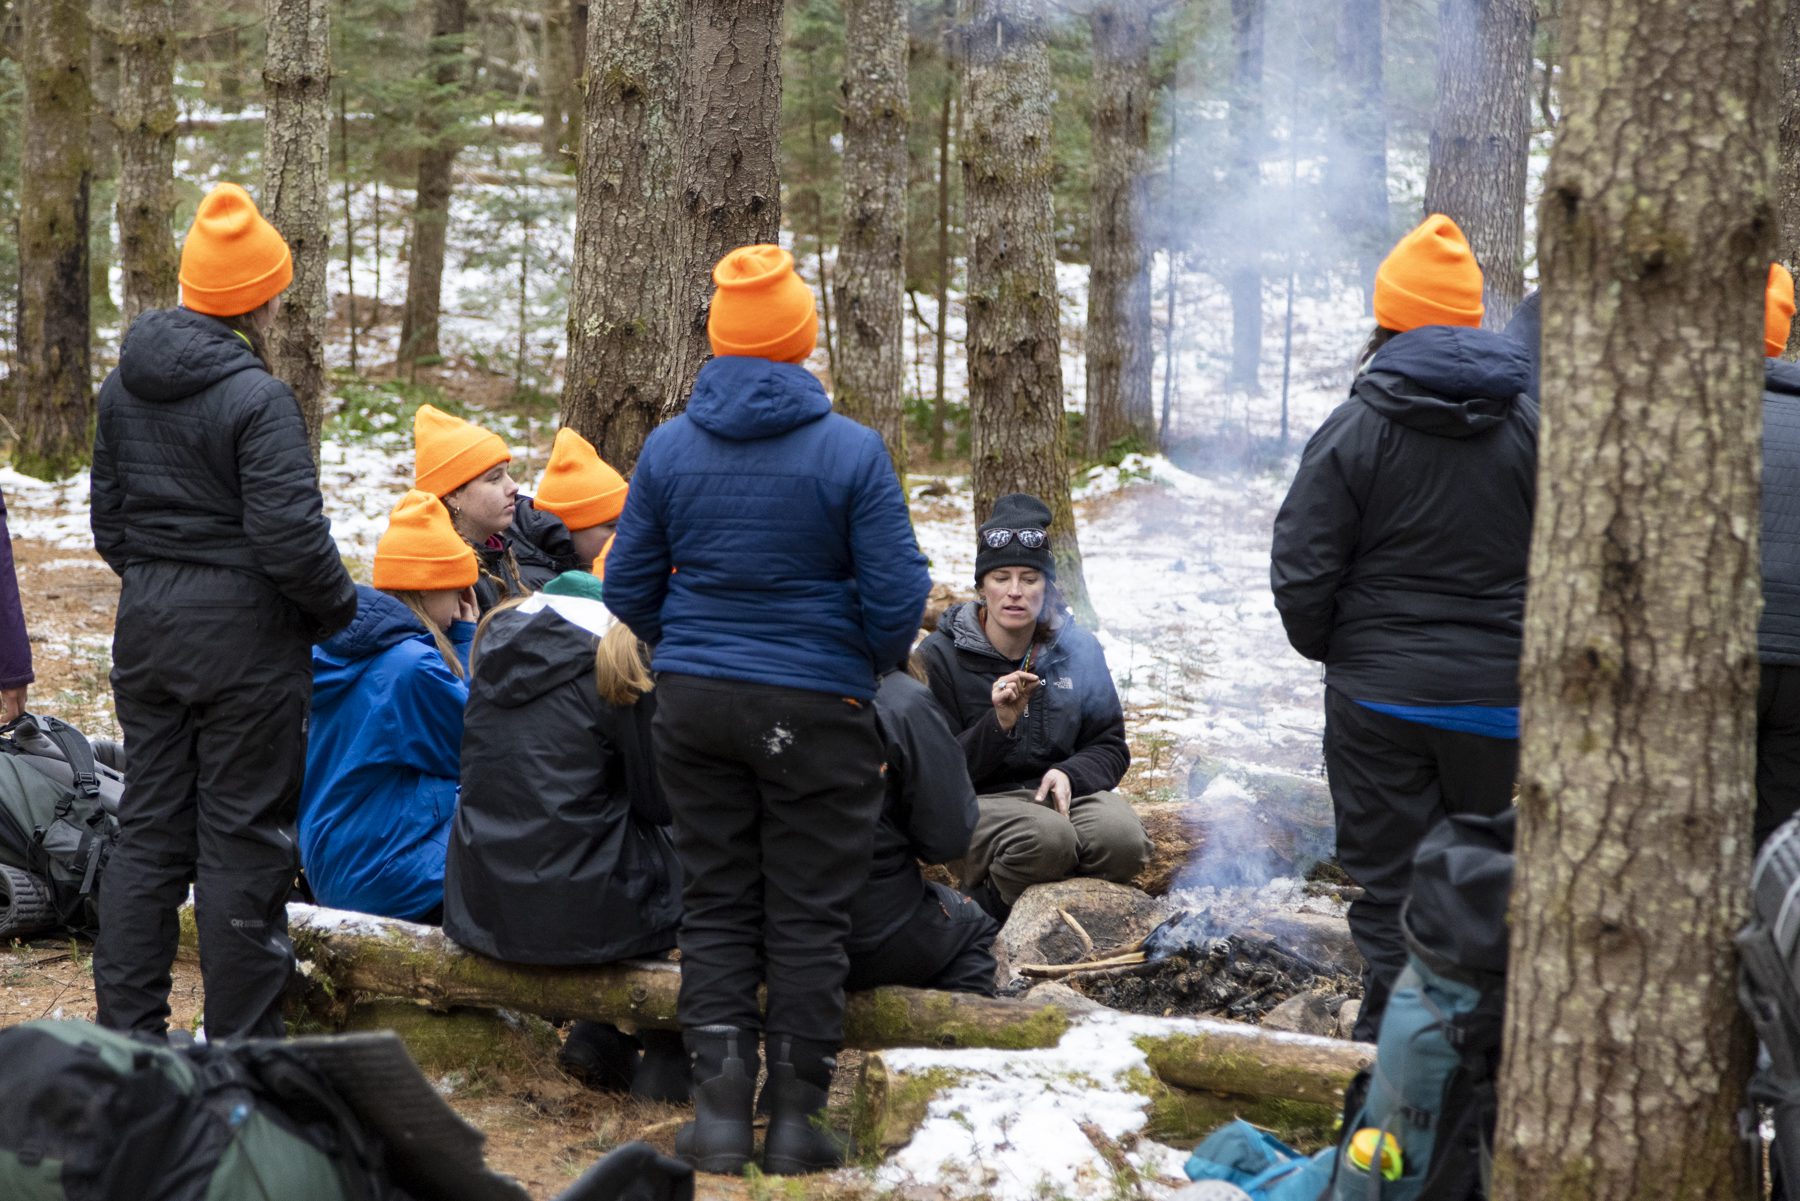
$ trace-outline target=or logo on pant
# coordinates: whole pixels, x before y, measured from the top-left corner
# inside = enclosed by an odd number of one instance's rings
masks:
[[[261,929],[265,927],[266,923],[260,920],[233,918],[229,923],[233,928],[244,929]]]

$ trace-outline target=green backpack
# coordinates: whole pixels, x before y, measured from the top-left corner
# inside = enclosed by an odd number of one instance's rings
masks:
[[[22,937],[58,928],[90,936],[97,931],[97,883],[118,831],[116,812],[124,784],[122,773],[96,761],[94,746],[79,730],[54,718],[28,714],[0,729],[0,938]]]

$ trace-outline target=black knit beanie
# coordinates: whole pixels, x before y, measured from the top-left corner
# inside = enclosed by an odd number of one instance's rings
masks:
[[[1055,579],[1055,568],[1050,543],[1047,536],[1035,547],[1027,546],[1019,535],[1020,531],[1046,532],[1053,516],[1048,507],[1034,495],[1013,492],[997,499],[988,520],[979,527],[974,577],[978,586],[987,573],[1001,567],[1024,567],[1041,572],[1049,579]],[[1008,531],[1011,535],[998,547],[991,543],[999,537],[995,531]]]

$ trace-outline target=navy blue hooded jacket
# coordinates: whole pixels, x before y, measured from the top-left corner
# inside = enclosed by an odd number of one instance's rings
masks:
[[[1509,706],[1518,704],[1518,670],[1534,502],[1538,404],[1527,394],[1531,363],[1520,343],[1497,332],[1430,325],[1398,335],[1375,354],[1342,403],[1312,435],[1275,523],[1271,575],[1275,600],[1291,644],[1305,657],[1324,662],[1326,683],[1353,700],[1429,706]]]
[[[315,895],[325,905],[390,917],[418,920],[442,905],[447,835],[456,807],[467,683],[449,669],[429,632],[411,610],[388,594],[359,585],[357,614],[349,626],[313,650],[314,692],[299,824],[302,862]],[[458,621],[447,631],[465,670],[475,623]]]
[[[875,696],[877,671],[903,661],[915,636],[930,582],[893,466],[878,433],[835,413],[819,381],[798,365],[727,355],[703,365],[685,413],[655,430],[645,443],[606,566],[605,605],[654,649],[655,671],[754,682],[869,700]]]
[[[1762,663],[1776,665],[1800,665],[1800,365],[1773,358],[1767,360],[1763,408],[1761,523],[1761,564],[1764,605],[1758,629],[1759,656]]]

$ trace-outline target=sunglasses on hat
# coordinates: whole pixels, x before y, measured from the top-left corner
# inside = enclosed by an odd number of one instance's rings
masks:
[[[1040,529],[1021,529],[995,528],[981,531],[981,537],[986,546],[991,549],[999,549],[1009,544],[1016,535],[1020,544],[1029,549],[1040,549],[1047,543],[1047,533]]]

